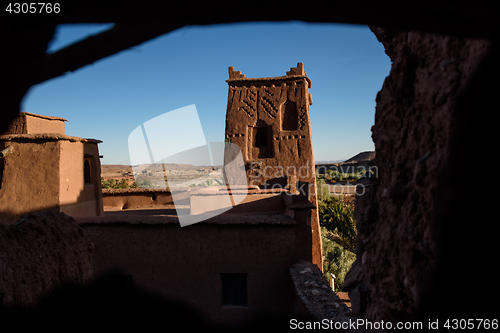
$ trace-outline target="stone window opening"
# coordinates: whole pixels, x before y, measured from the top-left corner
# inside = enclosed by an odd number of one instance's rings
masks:
[[[297,130],[298,128],[298,114],[297,107],[296,103],[289,100],[287,100],[282,106],[282,130],[286,130],[288,131],[293,130]]]
[[[246,307],[248,298],[247,291],[247,273],[221,273],[222,297],[222,306],[239,306]]]
[[[256,149],[252,153],[253,158],[268,158],[272,157],[272,149],[271,145],[269,141],[270,135],[269,127],[262,124],[259,127],[259,123],[257,126],[252,128],[252,134],[250,143],[251,147]]]
[[[84,182],[87,186],[88,185],[92,184],[92,174],[91,170],[92,164],[91,157],[85,157],[84,160]]]
[[[255,147],[266,147],[268,146],[267,129],[262,128],[258,128],[255,137]]]

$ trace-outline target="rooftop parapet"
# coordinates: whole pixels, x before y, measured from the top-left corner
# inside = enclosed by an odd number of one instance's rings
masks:
[[[229,66],[229,79],[225,82],[231,83],[256,81],[254,82],[269,81],[277,81],[293,79],[304,78],[308,81],[308,88],[311,88],[311,82],[306,73],[303,67],[303,63],[298,62],[296,67],[292,67],[289,72],[288,70],[285,76],[272,77],[256,78],[247,78],[245,74],[243,74],[239,71],[235,71],[233,66]]]

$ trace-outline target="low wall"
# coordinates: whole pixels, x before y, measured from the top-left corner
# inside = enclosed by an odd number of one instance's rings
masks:
[[[232,206],[232,202],[227,195],[232,196],[237,204],[226,213],[231,214],[282,214],[285,210],[285,204],[283,198],[286,191],[279,189],[260,189],[250,188],[244,191],[227,191],[225,187],[208,187],[206,188],[200,188],[180,190],[173,190],[176,197],[175,205],[191,205],[191,213],[196,215]],[[163,208],[167,205],[174,205],[172,190],[134,188],[136,189],[102,189],[103,202],[104,210],[111,211],[146,207],[150,208],[154,207]],[[224,189],[223,193],[220,189]]]
[[[253,187],[227,191],[226,187],[209,187],[190,191],[191,214],[196,215],[218,210],[221,209],[230,209],[224,214],[283,214],[286,209],[285,202],[283,198],[287,192],[283,189],[261,189]]]
[[[173,204],[172,193],[170,190],[158,189],[150,189],[136,188],[134,189],[102,189],[103,203],[104,210],[115,210],[145,207],[151,207],[169,205]],[[186,202],[181,204],[189,205],[189,197],[187,191],[178,191],[181,192],[185,192]]]
[[[296,308],[299,315],[308,316],[312,316],[315,321],[322,322],[322,324],[325,319],[328,323],[333,322],[347,322],[354,316],[343,301],[335,294],[327,281],[317,266],[311,262],[300,260],[292,265],[289,270],[294,284],[296,295]]]

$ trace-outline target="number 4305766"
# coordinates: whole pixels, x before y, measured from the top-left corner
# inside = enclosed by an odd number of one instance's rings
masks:
[[[59,13],[61,9],[59,3],[9,3],[6,9],[6,12],[13,13],[49,13],[47,14],[54,13]]]

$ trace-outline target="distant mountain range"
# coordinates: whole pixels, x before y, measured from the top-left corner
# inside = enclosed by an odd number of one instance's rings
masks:
[[[315,164],[331,164],[344,162],[344,160],[319,160],[315,161]]]
[[[363,161],[367,161],[371,160],[375,158],[375,151],[363,151],[365,152],[361,152],[346,160],[323,160],[315,161],[315,165],[322,164],[330,164],[347,163],[351,163]]]
[[[321,160],[315,161],[315,165],[326,164],[349,163],[371,160],[375,157],[375,151],[364,151],[366,152],[361,152],[350,158],[346,160]],[[101,167],[101,173],[116,172],[132,172],[132,167],[128,165],[104,165],[104,163]],[[165,165],[166,169],[171,170],[182,170],[189,169],[208,168],[211,166],[195,166],[187,164],[181,164],[169,163]],[[157,165],[148,165],[148,169],[154,169],[158,168],[160,169],[163,167],[159,164]]]
[[[374,159],[376,154],[375,155],[375,151],[364,151],[366,152],[361,152],[347,160],[343,161],[344,163],[349,162],[356,162],[370,160]]]

